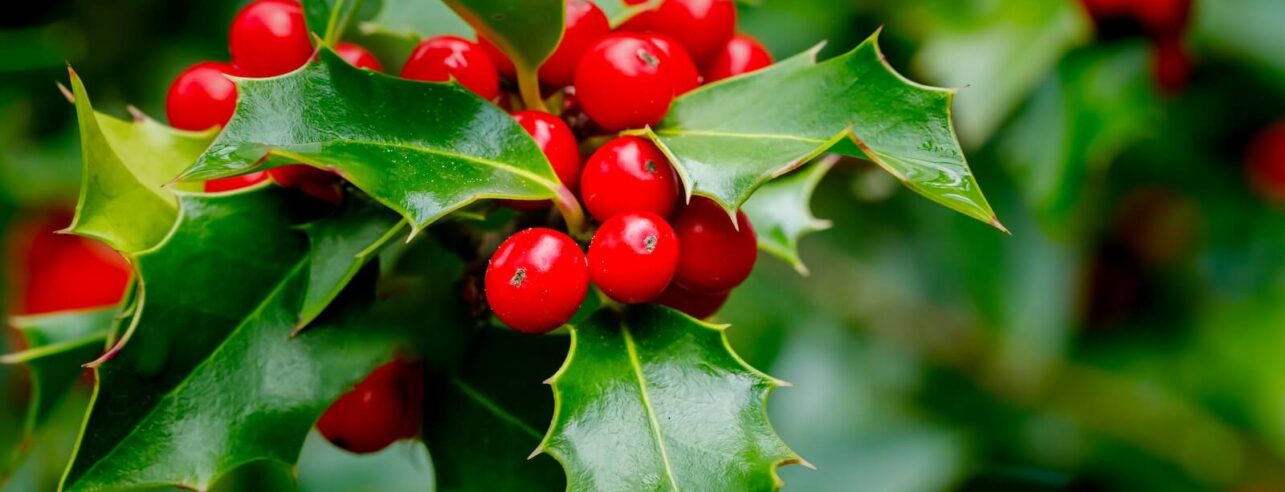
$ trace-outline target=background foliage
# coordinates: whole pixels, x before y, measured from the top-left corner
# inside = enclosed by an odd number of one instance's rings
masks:
[[[881,44],[893,65],[930,84],[961,87],[954,112],[971,166],[1012,237],[919,198],[872,165],[845,160],[836,163],[814,193],[814,214],[833,226],[802,240],[800,257],[812,274],[799,279],[794,266],[767,256],[718,318],[731,323],[730,344],[752,365],[793,384],[773,397],[769,409],[780,436],[819,470],[787,466],[780,473],[792,490],[924,491],[941,490],[1285,490],[1285,301],[1285,213],[1251,192],[1243,168],[1244,147],[1254,131],[1285,115],[1285,5],[1277,0],[1211,0],[1198,3],[1189,40],[1198,62],[1189,88],[1175,96],[1160,94],[1150,83],[1149,57],[1143,42],[1094,42],[1075,0],[765,0],[741,9],[743,29],[761,38],[780,59],[828,39],[820,58],[838,56],[884,25]],[[241,1],[202,2],[50,0],[0,19],[0,221],[9,224],[74,204],[80,178],[76,115],[55,88],[69,61],[92,86],[96,109],[124,117],[126,103],[161,116],[165,89],[175,73],[194,61],[225,57],[226,27]],[[423,447],[404,442],[374,457],[352,458],[311,435],[299,463],[297,485],[286,470],[250,464],[214,486],[234,491],[244,484],[284,490],[418,490],[433,471]],[[51,490],[62,470],[89,394],[84,385],[52,409],[31,453],[17,467],[5,490]],[[0,466],[7,462],[26,416],[27,374],[24,368],[0,364]],[[391,24],[356,29],[393,72],[404,58],[406,42]],[[10,352],[17,336],[0,337],[0,353]],[[384,0],[383,16],[403,2]]]

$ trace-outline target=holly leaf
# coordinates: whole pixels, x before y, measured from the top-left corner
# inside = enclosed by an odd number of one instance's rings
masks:
[[[808,271],[798,254],[798,241],[805,235],[827,229],[832,225],[829,221],[816,218],[811,212],[810,203],[815,188],[835,163],[834,159],[822,158],[806,168],[765,184],[743,205],[742,209],[750,218],[757,236],[759,248],[790,263],[801,274],[806,275]]]
[[[72,387],[84,371],[83,364],[92,361],[104,348],[109,330],[116,319],[117,308],[105,308],[93,310],[65,312],[12,318],[10,322],[26,343],[26,350],[0,356],[0,364],[25,364],[29,367],[32,383],[31,398],[26,425],[28,432],[44,423],[57,403]]]
[[[278,78],[238,79],[239,99],[236,113],[221,134],[180,179],[201,180],[224,177],[289,163],[302,163],[333,171],[407,219],[414,233],[450,212],[482,198],[504,198],[524,200],[556,199],[571,223],[583,215],[533,140],[508,114],[457,84],[410,81],[353,67],[328,48],[323,48],[318,61]]]
[[[661,0],[647,0],[636,5],[631,5],[623,0],[595,0],[595,4],[601,9],[608,18],[612,26],[618,26],[637,13],[659,6]]]
[[[661,306],[639,306],[621,315],[609,310],[600,311],[584,323],[572,327],[572,349],[561,369],[550,379],[556,403],[554,419],[537,452],[547,452],[563,464],[571,490],[774,490],[782,485],[776,472],[781,464],[804,463],[774,432],[767,418],[765,404],[771,390],[784,384],[748,366],[731,350],[721,326],[706,324]]]
[[[348,195],[341,208],[333,217],[308,223],[304,228],[309,238],[309,253],[308,280],[296,327],[296,333],[304,328],[322,313],[367,263],[387,244],[403,230],[404,223],[399,217],[361,194],[353,193]]]
[[[373,18],[360,24],[360,30],[366,34],[382,34],[399,38],[415,41],[431,36],[449,34],[469,38],[474,37],[473,28],[442,2],[434,0],[383,0],[380,9]]]
[[[520,73],[525,70],[534,73],[539,66],[556,48],[562,37],[565,4],[564,0],[441,0],[479,33],[492,42],[510,58]]]
[[[289,336],[298,316],[309,264],[307,240],[297,227],[310,207],[288,199],[290,192],[268,186],[251,192],[220,195],[180,195],[181,217],[169,235],[154,248],[136,256],[140,290],[138,310],[130,332],[94,369],[97,384],[76,451],[63,479],[62,489],[76,491],[174,485],[203,491],[220,476],[240,464],[264,459],[292,464],[311,425],[331,401],[376,366],[390,358],[399,338],[391,323],[354,302],[337,306],[337,314],[298,336]]]
[[[215,130],[196,133],[170,128],[140,114],[131,122],[94,112],[82,81],[74,71],[69,70],[81,141],[83,180],[75,216],[67,232],[99,240],[124,253],[135,253],[156,244],[169,230],[178,216],[178,201],[173,192],[162,187],[194,162],[215,136]]]
[[[952,91],[912,83],[888,66],[877,45],[878,32],[850,52],[822,62],[816,62],[818,47],[786,60],[770,68],[703,87],[676,100],[666,118],[655,128],[634,132],[648,134],[673,161],[689,193],[710,197],[729,210],[736,210],[760,185],[801,165],[827,149],[873,161],[915,191],[929,199],[1002,229],[967,165],[951,121]]]
[[[530,375],[549,374],[555,371],[567,352],[569,338],[562,336],[530,337],[506,330],[491,329],[475,334],[463,366],[450,373],[431,378],[427,394],[434,395],[426,407],[424,435],[430,449],[437,481],[436,490],[446,491],[535,490],[566,491],[565,477],[555,461],[546,457],[528,458],[529,453],[538,446],[542,437],[541,431],[551,419],[554,403],[546,387]]]

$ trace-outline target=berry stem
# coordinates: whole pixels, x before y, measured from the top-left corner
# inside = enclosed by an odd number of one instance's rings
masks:
[[[519,89],[525,108],[544,112],[548,111],[541,96],[537,74],[534,69],[519,69],[517,75]]]
[[[554,201],[556,206],[566,223],[568,231],[572,237],[581,240],[587,240],[591,238],[591,232],[584,212],[574,194],[565,186],[559,185],[556,190],[557,196]]]

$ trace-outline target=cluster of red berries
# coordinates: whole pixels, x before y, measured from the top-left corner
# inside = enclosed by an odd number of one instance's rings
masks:
[[[1143,36],[1151,40],[1153,47],[1153,67],[1156,83],[1167,92],[1177,92],[1185,86],[1191,71],[1191,58],[1181,39],[1190,22],[1193,0],[1080,0],[1101,38],[1110,39]]]
[[[549,228],[528,228],[509,237],[492,256],[484,278],[485,297],[493,313],[510,328],[527,333],[546,333],[566,323],[580,307],[591,282],[616,303],[662,303],[701,319],[712,315],[751,271],[758,253],[754,230],[743,212],[730,214],[710,199],[697,196],[685,204],[681,181],[667,157],[652,141],[634,136],[619,136],[598,147],[582,166],[576,136],[638,128],[656,124],[665,116],[675,98],[702,85],[769,66],[774,60],[754,38],[735,32],[736,10],[733,0],[666,0],[652,10],[641,12],[613,31],[603,13],[590,1],[568,0],[566,14],[566,33],[554,53],[539,69],[540,83],[547,90],[561,90],[566,101],[562,118],[541,111],[521,111],[513,114],[548,157],[563,184],[578,193],[590,215],[600,224],[585,253],[570,236]],[[513,66],[488,40],[482,39],[479,45],[496,62],[502,75],[512,77]],[[505,202],[515,208],[526,209],[547,204]]]
[[[600,224],[585,255],[569,236],[549,228],[526,229],[507,239],[490,260],[485,279],[486,300],[497,317],[512,328],[527,333],[545,333],[567,322],[582,304],[591,280],[610,298],[623,303],[659,302],[700,318],[711,316],[751,271],[757,255],[756,235],[744,213],[730,214],[714,202],[698,196],[684,205],[682,185],[667,157],[650,141],[630,135],[613,139],[598,148],[583,167],[579,138],[653,125],[663,119],[674,99],[698,86],[766,67],[774,60],[754,38],[736,32],[735,0],[665,0],[613,30],[605,14],[590,0],[567,0],[563,38],[537,72],[542,90],[564,98],[560,116],[531,108],[512,113],[517,123],[531,135],[568,191],[578,191],[585,207]],[[236,86],[225,76],[272,77],[298,69],[316,55],[297,0],[254,0],[235,17],[229,36],[231,64],[204,62],[187,69],[172,85],[166,103],[172,126],[198,131],[226,124],[236,107]],[[378,370],[331,406],[317,425],[331,442],[354,452],[373,452],[418,431],[420,380],[410,363],[396,362]],[[483,98],[513,110],[514,65],[491,40],[436,35],[416,45],[400,72],[402,78],[440,82],[454,80]],[[331,201],[340,200],[337,175],[298,164],[206,183],[206,191],[227,191],[269,179]],[[335,50],[354,66],[379,71],[382,66],[369,51],[349,43],[339,43]],[[549,202],[505,201],[501,204],[521,211],[548,208]]]

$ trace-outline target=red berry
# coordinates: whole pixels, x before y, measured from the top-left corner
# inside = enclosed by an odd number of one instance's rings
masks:
[[[670,307],[697,319],[705,319],[711,316],[721,308],[730,295],[730,291],[715,293],[705,293],[688,290],[677,284],[672,284],[663,294],[656,299],[655,303]]]
[[[1134,0],[1133,5],[1133,13],[1153,38],[1177,38],[1185,31],[1191,16],[1192,0]]]
[[[566,0],[565,29],[562,39],[554,52],[544,61],[539,70],[539,78],[543,84],[558,87],[567,86],[574,83],[576,67],[581,56],[596,41],[611,32],[610,24],[605,14],[590,0]]]
[[[559,180],[570,190],[577,190],[581,169],[581,163],[577,140],[567,124],[557,117],[544,112],[533,110],[527,110],[513,113],[513,117],[532,137],[551,164]],[[530,201],[504,200],[504,204],[520,210],[533,210],[549,206],[548,200]]]
[[[595,234],[589,247],[588,258],[590,279],[608,296],[621,303],[639,303],[651,301],[661,294],[670,283],[677,265],[679,250],[679,243],[671,226],[660,217],[650,212],[618,214],[602,224]]]
[[[733,225],[727,212],[712,200],[702,197],[694,197],[692,201],[679,213],[673,223],[681,248],[674,282],[690,290],[709,293],[725,292],[742,283],[752,271],[757,255],[757,239],[751,224],[743,212],[737,211],[736,217],[739,228]]]
[[[515,330],[531,334],[542,334],[561,326],[573,316],[585,297],[589,282],[586,258],[574,241],[564,234],[547,228],[532,228],[518,232],[503,242],[490,260],[485,277],[485,294],[491,309],[500,320]]]
[[[383,68],[379,61],[370,51],[359,45],[346,42],[341,42],[336,45],[334,49],[339,56],[349,63],[359,68],[369,69],[378,72],[382,72]]]
[[[656,45],[636,34],[618,33],[604,37],[582,56],[576,71],[575,82],[577,98],[587,114],[605,130],[614,131],[629,128],[639,128],[659,122],[667,111],[674,97],[674,79],[665,56]]]
[[[166,101],[166,111],[171,126],[179,129],[197,131],[224,125],[230,120],[236,108],[237,90],[235,84],[224,75],[233,74],[233,66],[224,63],[210,62],[201,62],[190,67],[181,73],[169,88]]]
[[[665,0],[656,9],[638,14],[625,22],[621,29],[636,32],[658,32],[671,36],[685,47],[692,58],[702,63],[712,58],[734,33],[736,22],[736,8],[733,0]]]
[[[498,73],[511,80],[516,78],[516,68],[512,62],[500,48],[481,35],[477,35],[477,44],[483,48],[492,60]]]
[[[675,89],[675,96],[681,95],[700,86],[702,82],[702,78],[693,60],[683,47],[667,35],[656,33],[643,33],[642,36],[654,44],[668,59]]]
[[[216,179],[204,182],[204,191],[208,193],[212,193],[232,191],[252,186],[268,179],[268,173],[261,171],[242,175]]]
[[[705,79],[708,83],[754,71],[769,66],[773,63],[773,57],[757,40],[748,35],[738,33],[724,45],[706,67],[705,72]]]
[[[1246,158],[1248,173],[1252,187],[1262,195],[1275,202],[1285,204],[1285,121],[1281,121],[1272,125],[1255,136],[1248,147]]]
[[[1192,68],[1190,56],[1183,45],[1181,40],[1177,38],[1167,38],[1155,41],[1153,48],[1153,74],[1156,83],[1163,92],[1170,94],[1178,93],[1187,85]]]
[[[589,212],[599,221],[604,222],[618,214],[634,212],[650,212],[662,217],[669,217],[680,197],[680,187],[678,179],[668,159],[649,139],[633,136],[623,136],[602,145],[590,158],[581,175],[581,195]]]
[[[415,80],[445,82],[453,78],[465,87],[487,100],[494,100],[500,93],[499,83],[495,65],[490,56],[477,45],[457,36],[444,35],[431,37],[421,42],[412,52],[401,72],[401,77]]]
[[[126,289],[131,273],[130,265],[120,254],[98,241],[58,232],[71,222],[71,214],[58,213],[32,221],[22,221],[8,235],[7,248],[10,253],[7,271],[9,276],[11,299],[20,301],[10,307],[18,314],[36,314],[105,306],[118,303]]]
[[[354,453],[370,453],[381,450],[401,438],[412,437],[418,433],[423,386],[421,370],[418,365],[399,360],[395,360],[376,369],[364,380],[334,402],[321,417],[317,424],[317,428],[325,438],[337,446]]]
[[[229,36],[229,47],[232,59],[241,74],[252,77],[268,77],[280,75],[295,70],[309,61],[314,51],[301,7],[296,1],[274,0],[255,0],[239,11],[232,24]]]
[[[342,202],[342,179],[336,175],[321,169],[301,164],[295,164],[273,168],[266,171],[275,183],[285,188],[296,188],[312,196],[329,203],[338,204]]]

